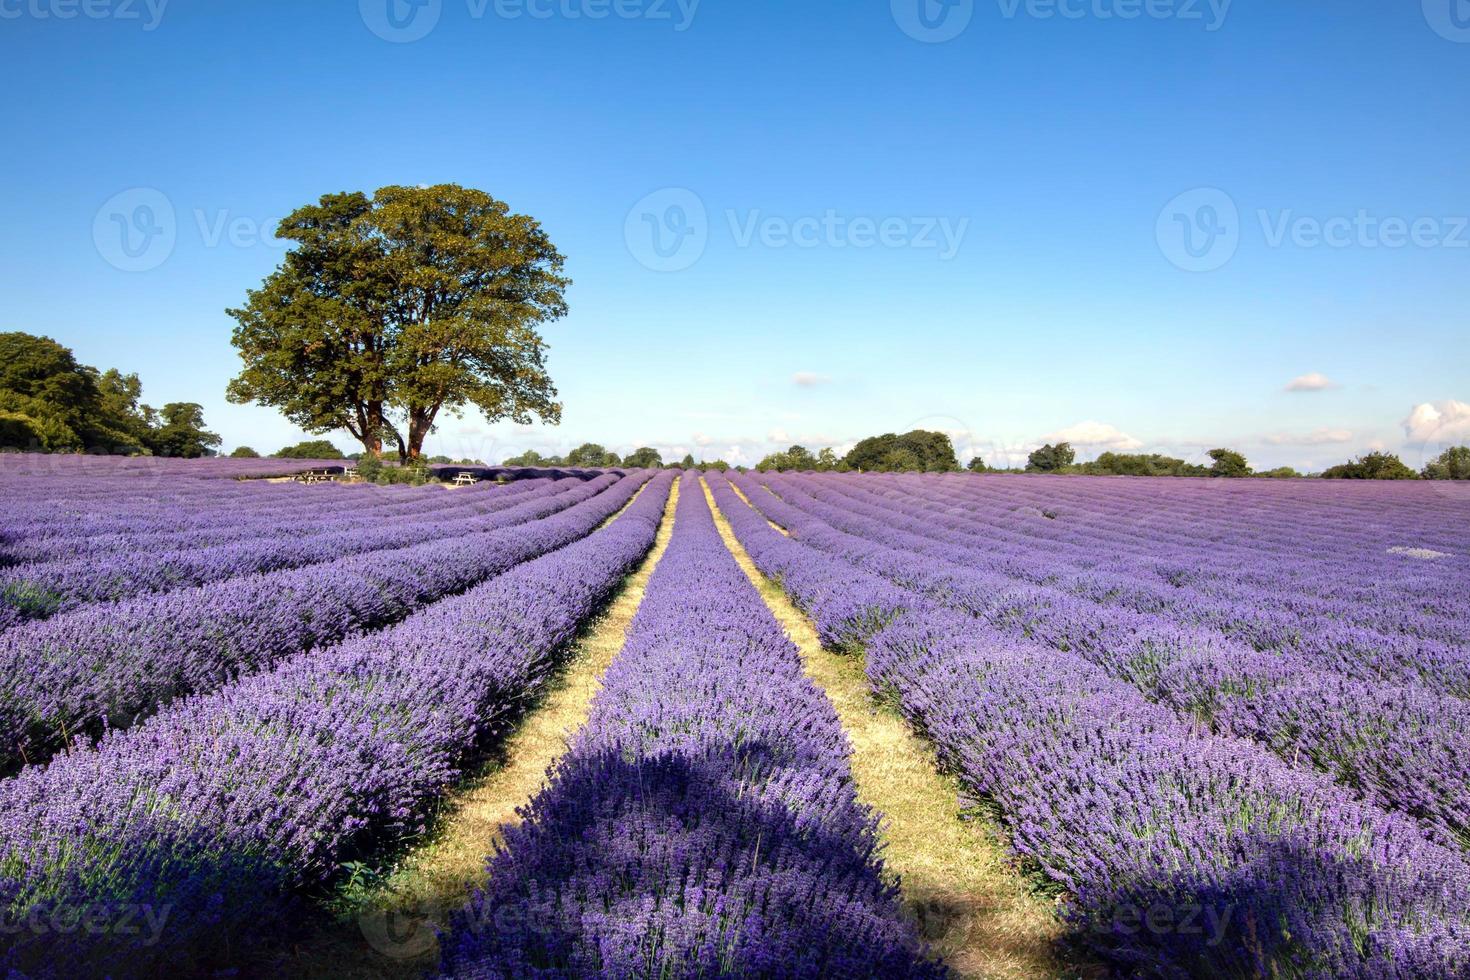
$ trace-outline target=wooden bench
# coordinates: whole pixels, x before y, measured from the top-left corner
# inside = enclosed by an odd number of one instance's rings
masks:
[[[335,476],[330,472],[323,470],[310,470],[305,472],[297,474],[294,478],[297,482],[308,484],[320,482],[331,482],[335,480]]]

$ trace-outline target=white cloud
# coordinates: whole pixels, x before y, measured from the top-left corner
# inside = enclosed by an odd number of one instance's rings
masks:
[[[1409,416],[1402,422],[1408,441],[1415,443],[1435,442],[1443,444],[1459,441],[1470,440],[1470,404],[1454,400],[1447,400],[1433,403],[1422,403],[1414,407]]]
[[[1321,373],[1312,372],[1297,377],[1288,383],[1285,390],[1289,392],[1318,392],[1333,389],[1338,387],[1337,383]]]
[[[697,433],[693,435],[693,440],[696,445],[700,447],[706,447],[710,445],[714,442],[714,438],[704,433]]]
[[[1347,429],[1323,427],[1306,433],[1277,433],[1264,436],[1262,442],[1274,446],[1317,446],[1350,443],[1354,438],[1354,433]]]
[[[797,372],[792,377],[793,383],[800,387],[804,387],[808,388],[815,387],[829,383],[831,379],[825,375],[809,372]]]
[[[1141,448],[1144,443],[1111,425],[1093,421],[1085,421],[1043,436],[1042,441],[1046,443],[1066,442],[1078,448],[1106,450],[1131,450]]]
[[[772,443],[789,443],[790,439],[789,435],[784,429],[778,428],[773,428],[767,434],[767,440]]]

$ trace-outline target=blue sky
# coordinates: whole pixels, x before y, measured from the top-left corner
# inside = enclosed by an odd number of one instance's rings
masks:
[[[1380,445],[1418,465],[1428,446],[1470,438],[1470,0],[1325,3],[1205,0],[496,0],[252,0],[0,0],[2,105],[0,327],[48,334],[73,347],[85,362],[141,373],[147,401],[198,400],[227,443],[271,450],[300,436],[271,409],[226,404],[222,390],[238,368],[225,312],[281,260],[269,233],[279,216],[328,192],[447,180],[481,188],[541,220],[569,260],[571,315],[545,330],[566,412],[560,428],[525,428],[446,418],[429,448],[494,460],[527,447],[560,451],[585,440],[746,461],[796,440],[813,447],[918,426],[951,430],[962,452],[1013,459],[1043,439],[1070,436],[1087,457],[1106,448],[1143,448],[1196,458],[1218,443],[1242,447],[1257,464],[1319,466]]]

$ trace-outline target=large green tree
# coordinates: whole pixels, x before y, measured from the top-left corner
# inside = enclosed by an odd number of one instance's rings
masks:
[[[655,449],[651,447],[640,447],[630,454],[624,457],[622,465],[631,468],[660,468],[663,464],[661,454]]]
[[[124,375],[114,369],[103,372],[79,362],[71,350],[51,338],[19,332],[0,332],[0,445],[49,452],[99,451],[110,453],[147,453],[157,420],[153,410],[139,403],[141,384],[136,374]]]
[[[857,443],[843,460],[850,469],[865,471],[890,472],[908,471],[951,472],[959,470],[959,464],[949,436],[943,433],[924,430],[914,430],[901,435],[890,433],[864,439]]]
[[[617,454],[608,451],[600,444],[585,443],[569,452],[566,457],[566,466],[595,468],[602,467],[616,467],[622,464]]]
[[[1322,473],[1322,478],[1335,479],[1398,480],[1408,480],[1417,479],[1418,475],[1404,463],[1397,455],[1375,450],[1347,463],[1332,467]]]
[[[271,405],[314,434],[346,429],[371,455],[381,455],[385,438],[392,438],[403,460],[417,458],[441,411],[456,415],[472,404],[491,421],[559,423],[561,408],[546,368],[546,345],[537,328],[566,314],[564,260],[538,223],[483,192],[451,184],[426,187],[389,186],[369,196],[359,192],[329,194],[283,219],[276,236],[294,243],[280,266],[230,314],[237,322],[232,338],[245,366],[227,389],[230,400]]]
[[[1212,477],[1229,478],[1242,478],[1251,476],[1253,471],[1244,455],[1236,451],[1223,448],[1209,450],[1208,455],[1213,462],[1209,472]]]
[[[1075,463],[1076,452],[1068,442],[1062,442],[1057,444],[1047,444],[1029,454],[1026,470],[1030,472],[1053,473],[1065,470]]]
[[[1425,479],[1436,480],[1470,480],[1470,446],[1458,446],[1446,450],[1424,468],[1422,475]]]
[[[196,458],[215,454],[222,441],[221,436],[206,430],[202,406],[196,403],[167,403],[158,412],[160,425],[150,434],[150,445],[155,455],[182,458]]]

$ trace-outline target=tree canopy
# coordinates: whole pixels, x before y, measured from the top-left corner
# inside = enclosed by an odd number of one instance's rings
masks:
[[[664,464],[661,455],[657,450],[650,447],[640,447],[623,459],[623,465],[630,468],[659,468]]]
[[[0,333],[0,446],[42,452],[93,452],[194,457],[212,454],[221,438],[205,429],[202,407],[195,403],[167,403],[159,411],[140,403],[142,386],[138,376],[111,369],[104,372],[78,362],[73,352],[53,339],[20,332]]]
[[[329,194],[284,218],[275,235],[294,243],[281,265],[238,308],[227,311],[237,322],[232,338],[245,366],[227,389],[230,400],[274,406],[307,432],[349,431],[371,455],[380,455],[385,437],[396,442],[401,459],[418,458],[441,410],[457,416],[471,404],[492,421],[559,423],[561,408],[546,368],[546,345],[537,328],[566,314],[564,260],[539,224],[482,191],[447,184],[428,187],[385,186],[370,196],[360,192]]]
[[[877,472],[901,472],[912,471],[935,472],[954,472],[960,469],[952,443],[948,435],[940,432],[914,430],[902,435],[889,433],[860,440],[843,460],[850,469]]]
[[[1379,451],[1375,451],[1346,463],[1330,468],[1321,474],[1324,479],[1409,480],[1418,478],[1418,474],[1404,464],[1397,455]]]
[[[1423,478],[1433,480],[1470,480],[1470,446],[1458,446],[1446,450],[1438,457],[1426,465],[1422,474]]]
[[[285,447],[273,454],[274,458],[305,459],[344,459],[345,457],[335,445],[328,440],[307,440],[292,446]]]
[[[1219,448],[1208,451],[1208,455],[1213,462],[1208,475],[1213,477],[1230,478],[1242,478],[1251,476],[1253,472],[1245,456],[1239,452],[1227,449]]]
[[[1054,445],[1047,444],[1029,454],[1026,472],[1054,473],[1065,470],[1075,462],[1076,452],[1068,442],[1062,442]]]
[[[591,443],[586,443],[569,452],[564,460],[566,466],[595,468],[604,467],[616,467],[623,464],[617,454],[607,451],[602,445]]]

